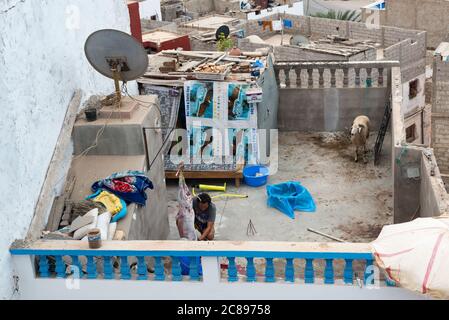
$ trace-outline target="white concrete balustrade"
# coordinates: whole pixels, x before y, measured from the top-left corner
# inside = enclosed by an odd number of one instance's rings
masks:
[[[282,242],[235,242],[225,241],[199,242],[177,241],[104,241],[100,249],[89,249],[87,242],[80,241],[42,240],[30,244],[20,241],[15,242],[10,249],[15,267],[15,273],[18,278],[18,290],[20,299],[213,299],[419,299],[423,297],[393,286],[390,280],[385,283],[374,263],[369,244],[359,243],[304,243]],[[181,266],[180,259],[190,261],[186,275],[186,266]],[[335,271],[339,266],[344,268],[337,276]],[[243,271],[241,267],[241,260],[245,261]],[[136,269],[130,265],[136,261]],[[325,262],[321,266],[317,261]]]

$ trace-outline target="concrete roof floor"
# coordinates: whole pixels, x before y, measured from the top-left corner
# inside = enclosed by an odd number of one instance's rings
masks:
[[[314,198],[317,208],[316,213],[297,212],[294,221],[276,209],[267,207],[266,187],[253,188],[243,184],[237,189],[232,181],[227,181],[227,192],[247,194],[247,199],[231,198],[213,201],[217,205],[216,230],[216,240],[297,241],[328,242],[332,240],[307,231],[309,227],[352,242],[369,242],[377,237],[383,225],[393,223],[392,211],[393,207],[390,147],[391,143],[391,135],[386,135],[384,149],[380,166],[374,166],[372,152],[369,153],[369,164],[353,163],[353,148],[347,140],[335,139],[333,134],[312,134],[296,132],[279,132],[279,171],[274,175],[269,177],[269,185],[292,180],[301,182],[309,191]],[[169,205],[170,239],[179,239],[175,221],[177,210],[177,180],[167,182]],[[189,186],[200,183],[223,185],[224,180],[187,180]],[[250,218],[258,234],[252,236],[247,236],[247,228]],[[372,151],[377,134],[373,132],[370,137],[369,147]]]

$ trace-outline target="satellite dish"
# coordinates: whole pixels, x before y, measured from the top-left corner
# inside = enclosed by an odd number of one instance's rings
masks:
[[[121,100],[119,81],[125,82],[137,79],[145,73],[148,67],[148,57],[143,45],[130,35],[122,31],[110,29],[103,30],[99,30],[91,34],[86,40],[84,49],[86,57],[93,68],[103,75],[109,78],[114,79],[117,98]]]
[[[294,45],[299,46],[306,44],[310,43],[309,42],[308,38],[305,37],[301,35],[294,35],[290,40],[290,45]]]
[[[226,25],[222,25],[217,29],[215,34],[216,40],[218,40],[221,33],[223,33],[226,39],[230,34],[230,30],[228,26]]]

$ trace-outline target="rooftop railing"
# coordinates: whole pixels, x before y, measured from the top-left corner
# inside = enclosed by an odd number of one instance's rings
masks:
[[[282,88],[311,89],[336,88],[355,88],[378,87],[389,87],[389,73],[392,67],[400,66],[398,61],[358,61],[356,62],[278,62],[274,64],[276,78],[278,85]]]
[[[251,282],[256,281],[274,282],[276,273],[274,259],[281,259],[285,261],[285,267],[282,271],[283,281],[312,283],[316,282],[314,260],[322,259],[325,263],[324,270],[318,272],[324,275],[324,284],[334,284],[336,280],[334,272],[334,261],[338,259],[345,262],[344,273],[342,281],[347,284],[353,284],[354,278],[353,261],[357,260],[365,262],[364,283],[372,271],[367,271],[369,266],[373,265],[373,258],[368,244],[299,243],[279,242],[230,242],[226,241],[214,242],[152,241],[127,241],[119,242],[115,241],[105,242],[100,249],[89,249],[87,242],[73,241],[37,241],[29,247],[13,247],[10,252],[14,255],[26,255],[36,257],[36,276],[42,278],[65,278],[71,275],[67,271],[71,265],[81,270],[80,279],[115,279],[130,280],[179,281],[184,280],[201,281],[200,258],[223,258],[227,263],[227,274],[225,278],[228,282],[243,281]],[[254,259],[262,259],[266,270],[260,280],[256,274]],[[236,258],[245,260],[246,270],[243,278],[238,277]],[[189,260],[189,274],[182,276],[180,258]],[[303,261],[305,267],[301,275],[294,265],[294,259]],[[151,263],[147,258],[154,258],[154,273],[149,275],[148,271]],[[137,268],[130,268],[131,264],[136,264]]]
[[[205,242],[179,241],[104,241],[100,249],[90,249],[86,241],[40,240],[30,244],[15,242],[10,249],[23,298],[84,298],[87,291],[91,297],[122,298],[173,298],[206,297],[205,291],[216,291],[215,298],[248,298],[248,293],[263,298],[314,298],[338,298],[342,289],[346,297],[351,296],[357,298],[360,290],[375,287],[393,294],[390,298],[404,297],[404,291],[394,291],[393,282],[378,273],[369,243],[305,243],[283,242],[240,242],[218,241]],[[67,290],[67,284],[77,280],[83,291]],[[364,293],[379,298],[384,297],[378,289]]]

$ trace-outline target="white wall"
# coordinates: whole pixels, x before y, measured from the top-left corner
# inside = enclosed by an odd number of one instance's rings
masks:
[[[300,2],[296,2],[291,6],[285,5],[271,8],[271,10],[266,9],[260,11],[260,14],[256,15],[255,12],[252,12],[246,15],[248,20],[260,19],[278,13],[283,13],[301,16],[305,15],[304,14],[304,2],[302,1]]]
[[[403,83],[403,98],[404,100],[403,105],[405,106],[404,110],[404,114],[407,115],[408,113],[416,111],[416,110],[425,106],[425,86],[426,76],[427,75],[423,74],[411,80],[418,79],[418,92],[417,96],[411,99],[409,97],[410,89],[410,85],[409,85],[411,81]]]
[[[93,93],[110,93],[114,88],[110,80],[96,73],[90,66],[84,56],[84,41],[91,32],[103,28],[111,28],[129,31],[129,16],[125,0],[8,0],[0,2],[0,108],[2,112],[0,127],[0,213],[0,296],[4,300],[13,297],[13,275],[11,258],[8,249],[14,239],[25,237],[61,127],[67,107],[75,89],[80,88],[85,92],[84,99]]]
[[[140,2],[139,6],[141,19],[151,19],[151,16],[157,15],[157,20],[161,21],[162,20],[161,11],[160,0],[145,0]]]

